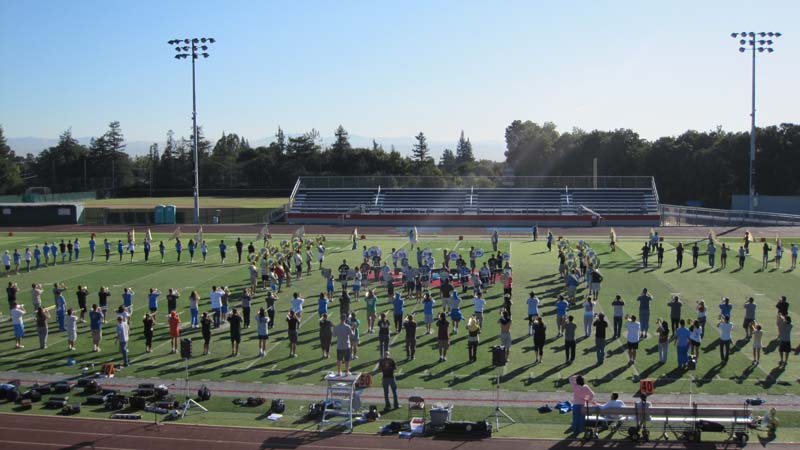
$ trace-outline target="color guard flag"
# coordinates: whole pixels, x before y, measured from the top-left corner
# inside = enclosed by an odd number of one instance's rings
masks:
[[[152,238],[151,230],[148,228],[146,233],[145,240],[147,242],[152,242],[153,239]]]
[[[200,227],[196,234],[195,238],[195,242],[200,243],[203,241],[203,228],[201,225]]]
[[[176,239],[181,237],[181,228],[179,225],[174,231],[170,239]]]

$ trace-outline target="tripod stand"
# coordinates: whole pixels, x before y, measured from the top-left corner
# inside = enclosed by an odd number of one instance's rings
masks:
[[[512,424],[517,422],[512,418],[500,408],[500,393],[501,373],[503,369],[503,366],[496,366],[496,381],[495,404],[495,409],[493,413],[486,417],[486,419],[495,418],[496,431],[500,429],[500,420],[501,416],[503,417]]]
[[[189,409],[194,406],[200,409],[205,412],[209,412],[206,408],[199,403],[193,399],[189,397],[189,392],[188,387],[189,379],[188,362],[189,358],[184,358],[185,366],[185,375],[184,394],[185,400],[181,418],[185,417]]]

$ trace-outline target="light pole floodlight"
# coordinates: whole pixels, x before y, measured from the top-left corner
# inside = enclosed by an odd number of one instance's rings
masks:
[[[175,46],[175,51],[178,53],[174,55],[174,59],[185,59],[191,56],[192,64],[192,99],[193,109],[192,113],[193,131],[193,148],[194,170],[194,223],[198,225],[200,221],[199,206],[199,167],[198,144],[198,131],[197,122],[195,60],[201,55],[205,58],[209,58],[208,45],[197,46],[199,42],[215,43],[214,38],[185,38],[183,39],[174,39],[167,42],[170,46]],[[198,49],[202,49],[203,53],[198,53]]]
[[[755,104],[756,98],[756,86],[755,82],[756,70],[756,55],[759,53],[770,53],[774,52],[772,40],[757,39],[756,36],[762,37],[766,36],[779,38],[782,34],[778,32],[750,32],[740,32],[738,36],[746,39],[739,40],[740,47],[738,49],[740,53],[746,52],[748,45],[752,54],[751,75],[751,119],[750,142],[749,169],[749,183],[748,210],[752,213],[754,208],[755,192],[754,180],[755,176],[756,136],[756,108]],[[737,33],[732,33],[731,36],[737,38]]]

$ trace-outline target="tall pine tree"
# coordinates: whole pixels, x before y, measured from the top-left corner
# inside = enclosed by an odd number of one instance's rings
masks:
[[[429,150],[426,137],[422,131],[414,138],[418,141],[413,146],[412,152],[414,160],[420,163],[424,163],[431,160],[431,158],[429,155]]]

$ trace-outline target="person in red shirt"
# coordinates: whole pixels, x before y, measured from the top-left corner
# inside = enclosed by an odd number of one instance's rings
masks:
[[[178,344],[178,340],[180,335],[180,331],[179,327],[181,322],[177,312],[175,311],[170,312],[168,321],[170,337],[171,341],[172,353],[177,353]]]

